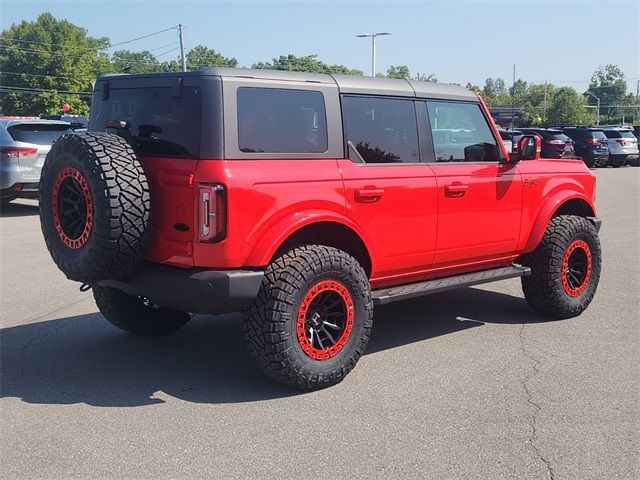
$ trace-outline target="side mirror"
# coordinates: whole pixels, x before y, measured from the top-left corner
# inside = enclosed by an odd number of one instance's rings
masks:
[[[528,160],[537,160],[541,158],[542,139],[537,135],[524,135],[518,140],[517,147],[517,152],[512,155],[513,161]]]

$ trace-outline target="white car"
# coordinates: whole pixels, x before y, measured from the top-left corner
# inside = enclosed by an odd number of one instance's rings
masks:
[[[627,163],[638,166],[640,153],[639,153],[638,140],[629,128],[617,127],[607,127],[603,129],[608,141],[610,156],[608,164],[613,166],[618,167]]]
[[[5,204],[16,198],[37,198],[41,169],[46,156],[55,140],[62,135],[68,133],[73,133],[70,123],[61,121],[43,120],[32,117],[0,117],[0,202]]]

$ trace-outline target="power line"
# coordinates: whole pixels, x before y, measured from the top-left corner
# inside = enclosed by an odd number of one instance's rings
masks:
[[[55,93],[70,94],[84,96],[91,96],[93,92],[76,92],[63,90],[47,89],[30,88],[20,87],[4,86],[0,86],[0,91],[16,91],[16,93],[28,93],[30,92],[34,94],[39,93]]]
[[[14,72],[0,71],[0,76],[3,75],[25,76],[36,77],[62,78],[72,79],[76,78],[76,76],[70,75],[50,75],[38,74],[22,73]]]
[[[145,35],[121,42],[104,47],[99,48],[98,50],[101,50],[113,48],[117,46],[126,44],[166,32],[177,28],[177,26],[173,26],[168,28],[155,32]],[[44,42],[25,40],[10,38],[8,39],[3,39],[4,42],[14,42],[41,45],[52,47],[68,47],[68,45],[58,43]]]

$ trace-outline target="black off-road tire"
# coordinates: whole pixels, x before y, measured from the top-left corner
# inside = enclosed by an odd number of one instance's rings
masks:
[[[245,322],[245,338],[251,358],[258,367],[274,380],[297,389],[306,390],[316,390],[337,384],[352,370],[365,350],[373,323],[373,306],[368,278],[360,264],[352,257],[343,251],[328,246],[310,245],[293,249],[273,261],[267,269],[257,298],[251,307]],[[346,337],[346,343],[330,358],[316,359],[305,351],[296,328],[307,317],[301,313],[305,308],[313,306],[312,296],[320,285],[337,286],[352,302],[352,326]],[[334,292],[330,292],[325,295],[337,295],[338,299],[343,298]],[[312,333],[311,344],[315,340]]]
[[[601,269],[601,249],[598,234],[593,224],[583,216],[561,215],[551,219],[547,227],[541,242],[535,251],[522,257],[520,263],[530,267],[532,271],[530,276],[522,277],[522,286],[525,297],[530,306],[544,315],[559,319],[570,318],[579,315],[588,307],[594,296],[598,285]],[[585,263],[584,273],[572,277],[570,271],[571,261],[577,254]]]
[[[134,276],[150,239],[150,199],[148,182],[142,167],[131,146],[121,137],[105,133],[79,133],[61,136],[53,145],[44,164],[40,181],[39,202],[41,226],[48,249],[54,261],[69,279],[89,283],[105,279],[128,279]],[[84,222],[84,227],[77,238],[63,227],[64,221],[76,228]],[[68,205],[74,189],[80,193],[72,209],[64,210],[61,205]],[[65,217],[64,211],[70,211],[73,217]],[[74,219],[80,217],[79,224]]]
[[[178,311],[153,305],[141,297],[126,294],[120,290],[107,287],[93,286],[93,291],[95,302],[103,316],[112,324],[122,330],[141,336],[158,336],[171,333],[183,327],[191,318],[188,313]]]

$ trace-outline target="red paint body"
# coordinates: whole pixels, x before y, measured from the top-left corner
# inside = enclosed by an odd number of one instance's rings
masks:
[[[357,164],[348,159],[199,160],[143,158],[144,167],[150,180],[153,209],[153,243],[146,256],[148,261],[183,267],[204,267],[213,269],[264,268],[286,239],[302,227],[318,222],[333,222],[349,228],[363,241],[371,260],[370,280],[374,288],[509,264],[523,253],[531,251],[537,246],[551,217],[565,202],[576,199],[594,216],[595,177],[581,160],[563,159],[524,161],[518,163],[368,164]],[[217,243],[198,242],[198,184],[223,184],[226,190],[227,233],[225,239]],[[173,227],[179,223],[189,225],[189,231],[180,231]],[[496,138],[500,138],[494,123],[490,122]]]

